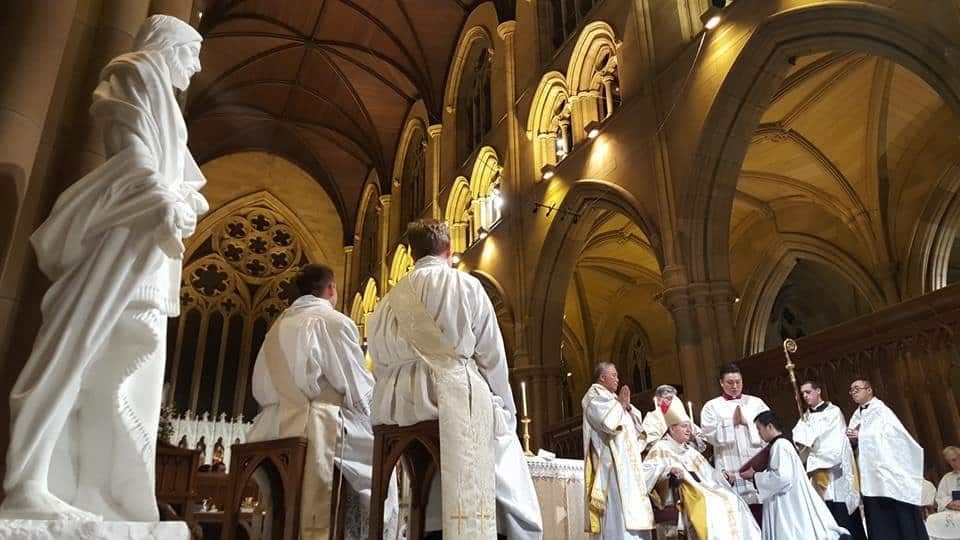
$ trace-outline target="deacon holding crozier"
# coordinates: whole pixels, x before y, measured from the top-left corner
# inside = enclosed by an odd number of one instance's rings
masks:
[[[516,431],[516,408],[508,378],[507,358],[492,303],[477,278],[451,267],[450,233],[445,223],[426,218],[409,224],[406,232],[415,266],[382,299],[368,322],[368,342],[376,379],[373,404],[373,423],[406,426],[439,418],[440,454],[440,489],[432,488],[426,512],[426,531],[442,530],[443,538],[492,539],[499,533],[511,539],[542,539],[542,521],[538,500]]]
[[[685,474],[679,485],[679,492],[682,500],[680,507],[687,538],[702,540],[759,540],[761,536],[760,529],[747,504],[732,491],[726,478],[709,464],[694,443],[693,424],[679,400],[672,400],[664,416],[669,427],[668,434],[654,445],[646,459],[660,460],[684,470]],[[658,482],[657,489],[663,507],[676,503],[667,478]]]
[[[602,362],[594,369],[592,385],[582,399],[584,449],[585,519],[586,531],[602,540],[650,539],[655,525],[649,493],[659,478],[666,474],[672,474],[679,479],[684,477],[681,467],[668,467],[662,460],[642,460],[641,455],[648,442],[645,433],[641,430],[642,420],[640,411],[631,405],[629,388],[625,385],[618,392],[619,380],[616,368],[612,363]]]
[[[727,364],[720,369],[719,378],[722,394],[706,403],[701,411],[701,425],[703,436],[714,448],[714,466],[731,478],[734,491],[746,501],[758,522],[761,517],[761,509],[757,491],[752,482],[738,476],[738,470],[763,448],[764,444],[752,421],[758,414],[769,409],[765,402],[758,397],[742,393],[743,381],[739,368],[733,364]]]
[[[845,435],[846,425],[843,413],[835,404],[822,400],[822,385],[816,381],[806,381],[800,387],[800,393],[808,408],[793,430],[793,440],[801,450],[800,455],[804,459],[807,472],[815,488],[823,499],[838,525],[848,530],[856,540],[866,540],[859,509],[860,499],[856,477],[853,451]]]
[[[868,535],[871,540],[922,540],[928,538],[921,514],[921,501],[924,482],[923,449],[913,438],[890,408],[881,400],[875,396],[871,382],[866,379],[859,379],[851,383],[849,393],[858,407],[851,417],[848,425],[847,436],[857,452],[861,493]]]
[[[344,479],[358,495],[362,515],[368,515],[372,480],[373,434],[370,419],[370,405],[374,384],[373,377],[366,368],[357,327],[351,319],[335,309],[338,294],[333,270],[325,265],[307,264],[298,271],[295,282],[301,294],[275,321],[266,335],[254,365],[252,391],[260,407],[260,411],[246,437],[247,443],[290,437],[305,437],[308,441],[301,496],[301,539],[327,539],[332,525],[331,516],[334,463],[338,465]],[[393,516],[388,513],[384,520],[391,524]],[[397,507],[390,505],[387,512]]]
[[[114,58],[102,69],[89,112],[101,126],[106,161],[60,194],[47,220],[30,236],[39,268],[52,282],[41,304],[43,320],[31,354],[10,395],[11,428],[0,517],[49,520],[64,519],[126,521],[159,521],[155,489],[156,445],[166,353],[167,318],[179,315],[179,290],[185,238],[193,233],[198,217],[209,209],[199,190],[206,182],[187,147],[187,130],[174,90],[186,90],[191,77],[200,70],[199,56],[202,39],[195,29],[175,17],[157,15],[147,18],[135,36],[132,51]]]
[[[763,508],[762,539],[767,540],[826,540],[849,539],[849,532],[837,524],[829,510],[807,477],[806,470],[792,442],[783,436],[781,420],[771,411],[764,411],[755,418],[756,429],[768,446],[764,451],[768,454],[763,467],[757,471],[750,467],[740,473],[744,479],[754,479]]]

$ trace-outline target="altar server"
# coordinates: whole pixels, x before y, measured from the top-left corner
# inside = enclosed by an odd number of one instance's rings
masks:
[[[359,495],[366,516],[370,498],[373,451],[373,437],[369,414],[373,387],[373,376],[366,370],[357,328],[350,318],[335,310],[337,292],[333,270],[326,266],[310,264],[298,271],[296,282],[301,294],[279,317],[266,335],[254,367],[252,391],[261,409],[246,437],[248,442],[300,436],[308,438],[308,454],[303,477],[301,503],[301,538],[327,539],[331,525],[331,496],[335,458],[338,454],[338,444],[343,444],[343,460],[338,462],[344,478]]]
[[[739,368],[732,363],[722,367],[719,373],[719,379],[722,395],[707,402],[701,411],[701,425],[704,438],[713,446],[715,465],[718,469],[731,475],[734,491],[750,505],[755,517],[759,521],[761,513],[757,491],[753,484],[738,476],[737,472],[746,462],[763,448],[764,444],[751,420],[769,408],[761,398],[742,393],[743,381]]]
[[[530,473],[516,433],[516,408],[508,377],[508,366],[503,342],[491,301],[477,278],[451,267],[450,231],[444,223],[429,218],[412,222],[406,232],[415,265],[383,298],[368,322],[368,342],[376,379],[373,404],[373,423],[406,426],[429,420],[440,419],[441,486],[433,486],[427,507],[426,531],[443,530],[443,538],[487,539],[502,533],[511,539],[542,539],[542,520]]]
[[[645,434],[640,428],[642,420],[640,411],[631,405],[629,388],[623,385],[618,394],[619,380],[616,368],[612,363],[604,362],[597,365],[593,374],[593,383],[582,399],[585,491],[584,505],[586,531],[602,540],[649,539],[655,526],[651,503],[648,495],[658,479],[667,471],[679,478],[685,476],[679,467],[667,467],[663,460],[642,460],[641,454],[647,443]]]
[[[679,488],[682,501],[680,507],[683,519],[683,528],[688,532],[687,537],[694,540],[760,540],[761,534],[760,529],[747,504],[730,489],[730,484],[724,476],[710,465],[694,444],[693,424],[679,400],[672,400],[664,417],[669,427],[668,434],[654,445],[646,459],[663,460],[670,465],[682,468],[686,472]],[[658,483],[657,489],[663,506],[675,503],[668,481],[663,480]]]
[[[822,399],[822,386],[817,381],[805,381],[800,388],[800,392],[808,408],[792,432],[794,441],[801,449],[801,457],[805,459],[805,464],[808,475],[838,524],[850,531],[854,538],[860,540],[865,539],[859,507],[860,497],[855,476],[855,463],[852,449],[845,435],[846,423],[842,411],[835,405]]]
[[[769,455],[759,473],[750,468],[740,473],[743,478],[755,481],[763,509],[762,536],[764,540],[824,540],[849,539],[849,533],[838,525],[806,475],[806,471],[792,442],[783,436],[781,421],[772,411],[765,411],[757,416],[754,423],[759,434],[769,445]]]
[[[881,400],[875,397],[871,382],[866,379],[857,379],[850,385],[850,395],[858,406],[848,424],[847,437],[857,448],[861,490],[868,536],[872,540],[918,540],[928,538],[922,519],[920,506],[922,497],[924,464],[923,451],[890,408]]]

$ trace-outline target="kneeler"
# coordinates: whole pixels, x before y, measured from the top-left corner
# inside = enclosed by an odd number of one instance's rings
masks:
[[[433,420],[402,427],[395,425],[377,425],[373,426],[374,438],[374,449],[369,534],[369,538],[381,538],[383,533],[384,504],[393,472],[398,462],[402,459],[408,476],[411,491],[410,512],[407,538],[418,539],[423,537],[429,492],[434,476],[438,473],[440,465],[439,421]]]

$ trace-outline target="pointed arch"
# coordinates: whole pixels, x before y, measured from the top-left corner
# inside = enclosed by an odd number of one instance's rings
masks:
[[[534,152],[534,177],[539,178],[541,168],[548,164],[555,164],[559,161],[557,155],[557,127],[558,115],[569,115],[569,93],[566,78],[562,73],[555,71],[550,71],[543,76],[534,95],[527,122],[527,138],[533,142]]]
[[[473,224],[472,203],[472,191],[466,178],[459,176],[455,181],[450,191],[445,210],[445,220],[450,228],[451,236],[451,248],[453,253],[463,253],[472,243],[475,236],[475,229]]]
[[[394,252],[389,274],[387,291],[397,284],[401,278],[407,274],[413,268],[414,262],[405,244],[399,244]]]

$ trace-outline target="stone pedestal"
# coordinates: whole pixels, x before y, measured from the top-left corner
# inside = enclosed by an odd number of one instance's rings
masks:
[[[0,538],[14,540],[111,540],[115,539],[138,540],[190,540],[190,534],[186,523],[181,521],[155,522],[106,522],[59,520],[0,520]]]

